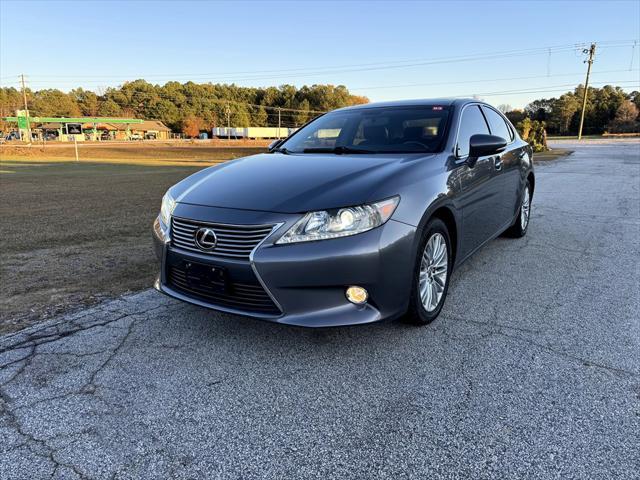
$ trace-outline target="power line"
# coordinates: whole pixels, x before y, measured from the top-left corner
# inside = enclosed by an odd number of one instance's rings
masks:
[[[475,93],[467,95],[455,96],[458,97],[464,97],[476,95],[510,94],[529,93],[540,93],[548,91],[566,91],[567,88],[575,87],[575,84],[571,83],[572,84],[565,84],[543,87],[538,87],[539,89],[530,88],[532,89],[508,90],[498,91],[483,93]],[[611,85],[619,83],[631,84],[624,87],[627,88],[635,87],[640,85],[640,81],[623,81],[621,82],[592,82],[592,85],[600,85],[602,86]]]
[[[524,76],[518,77],[507,77],[487,79],[482,79],[458,81],[448,81],[424,83],[402,84],[364,87],[349,87],[349,91],[381,89],[392,88],[401,88],[421,86],[438,86],[443,85],[466,84],[489,82],[509,81],[555,77],[562,77],[583,75],[583,72],[576,72],[572,73],[554,74],[549,76],[545,75]],[[617,70],[609,70],[594,72],[593,75],[599,74],[628,72],[628,69],[619,69]]]
[[[567,92],[567,86],[574,86],[574,84],[569,84],[562,88],[556,86],[556,88],[549,87],[548,89],[530,90],[516,90],[500,91],[481,93],[476,93],[461,95],[457,95],[453,97],[457,98],[463,98],[475,96],[495,96],[508,95],[530,93],[544,93]],[[640,81],[635,81],[633,85],[628,85],[624,88],[633,88],[640,87]],[[610,85],[615,82],[595,82],[595,83],[603,86]]]
[[[420,66],[506,58],[563,52],[584,48],[584,43],[562,45],[487,53],[468,54],[455,57],[450,56],[427,59],[417,59],[387,62],[381,62],[321,67],[307,67],[288,69],[201,73],[179,73],[120,75],[36,75],[32,77],[45,78],[98,78],[102,79],[111,78],[120,79],[138,77],[152,78],[213,77],[220,79],[231,76],[234,81],[256,80],[266,78],[274,78],[310,76],[321,75],[329,73],[338,73],[405,68]],[[629,47],[634,40],[601,42],[609,48]],[[250,74],[251,76],[238,78],[237,75]]]
[[[452,85],[459,84],[468,84],[488,82],[511,81],[531,79],[557,77],[567,77],[581,75],[584,73],[578,72],[564,73],[548,75],[539,75],[512,77],[505,77],[486,79],[478,79],[458,81],[450,81],[419,83],[384,85],[380,85],[361,87],[348,87],[351,92],[359,90],[371,90],[393,88],[400,88],[426,86]],[[592,73],[598,75],[608,73],[612,73],[629,72],[629,69],[617,69],[613,70],[605,70]],[[29,83],[51,83],[47,81],[32,81]],[[12,82],[11,85],[15,84],[19,85],[20,82]],[[242,88],[251,88],[249,87],[239,87]],[[635,69],[639,71],[640,69]]]
[[[219,76],[246,74],[287,73],[312,70],[314,71],[340,69],[358,67],[372,67],[401,65],[414,62],[435,61],[456,61],[461,59],[476,58],[480,56],[518,55],[529,55],[538,51],[542,48],[535,48],[526,50],[521,49],[479,54],[468,54],[456,57],[449,56],[445,57],[410,59],[397,61],[383,62],[376,62],[370,63],[327,66],[323,67],[301,67],[289,69],[265,70],[251,70],[224,72],[198,73],[174,73],[134,74],[133,76],[139,75],[147,78],[162,77],[176,77]],[[87,75],[83,76],[71,75],[36,75],[34,76],[48,78],[120,78],[131,77],[131,75]],[[556,49],[573,50],[577,48],[582,48],[582,44],[568,44],[560,46],[546,47],[541,50]]]
[[[564,87],[566,88],[575,87],[575,83],[568,83],[564,84],[552,85],[546,86],[532,87],[524,89],[520,89],[506,90],[498,91],[501,93],[525,93],[529,91],[539,91],[536,89],[559,88]],[[617,86],[622,86],[620,84],[631,84],[635,85],[640,83],[640,80],[626,80],[622,81],[607,81],[593,82],[593,84],[603,85],[609,85],[618,84]]]
[[[234,77],[233,82],[283,78],[294,78],[314,76],[339,73],[348,73],[368,71],[384,70],[400,68],[409,68],[423,66],[457,63],[472,61],[499,59],[516,57],[529,56],[536,54],[546,53],[545,51],[541,51],[534,53],[530,53],[525,51],[511,54],[497,55],[490,55],[484,56],[480,55],[462,58],[451,58],[400,65],[391,65],[374,67],[360,68],[350,68],[341,70],[323,71],[318,71],[292,75],[288,74],[265,76],[255,76],[240,78]],[[564,51],[577,49],[575,46]],[[620,45],[626,47],[632,44]]]
[[[513,81],[543,78],[549,78],[545,75],[531,75],[533,76],[505,77],[486,79],[481,79],[458,81],[451,81],[420,83],[386,85],[382,85],[363,87],[349,87],[350,92],[392,88],[422,87],[446,85],[450,85],[482,83],[486,83],[506,81]],[[628,69],[616,69],[614,70],[606,70],[593,72],[592,75],[600,75],[610,73],[630,72]],[[277,109],[277,107],[240,102],[234,102],[232,103],[255,107],[261,107],[267,109]],[[579,72],[554,74],[550,77],[569,77],[583,74]],[[174,98],[161,95],[158,91],[149,94],[150,97],[158,97],[174,101]],[[304,111],[312,113],[324,113],[323,111],[292,109],[281,106],[282,110],[300,111]],[[136,90],[130,93],[147,98],[147,93]],[[217,100],[211,101],[228,102],[227,100]],[[617,81],[614,83],[622,83],[626,81]],[[535,89],[541,87],[531,87]],[[639,68],[634,71],[640,71]],[[573,84],[567,84],[568,87]],[[126,93],[122,92],[126,97]]]

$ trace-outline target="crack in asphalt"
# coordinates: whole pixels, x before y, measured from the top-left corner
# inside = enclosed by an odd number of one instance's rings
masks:
[[[114,359],[123,349],[133,331],[137,318],[165,307],[165,305],[159,305],[144,312],[125,313],[105,321],[84,325],[77,323],[77,318],[65,323],[77,327],[44,335],[37,334],[52,327],[37,328],[35,332],[22,332],[27,338],[0,349],[0,354],[5,353],[18,349],[28,348],[29,352],[25,356],[1,366],[0,370],[21,362],[25,362],[9,378],[0,384],[1,414],[8,420],[4,423],[26,440],[6,450],[7,452],[26,447],[35,455],[49,461],[53,464],[52,479],[57,474],[60,468],[68,468],[82,480],[91,478],[73,464],[65,463],[55,457],[58,450],[54,448],[44,439],[38,438],[26,431],[21,424],[16,412],[20,410],[29,409],[35,406],[78,395],[95,395],[98,387],[97,377]],[[13,401],[9,395],[5,392],[5,388],[21,376],[33,362],[34,358],[41,355],[64,356],[68,355],[82,358],[106,353],[110,352],[109,356],[93,370],[86,382],[79,389],[14,407],[12,407]],[[38,347],[50,343],[60,341],[74,334],[109,325],[127,319],[131,319],[124,334],[113,348],[86,353],[62,352],[37,352]],[[91,430],[85,429],[66,435],[57,435],[50,439],[72,438],[86,433]],[[47,451],[43,454],[40,450],[34,449],[34,444],[42,447]],[[104,399],[98,399],[111,407]],[[56,325],[62,325],[63,321]],[[17,337],[14,333],[11,337]]]
[[[58,341],[82,331],[86,331],[95,328],[103,327],[110,324],[133,315],[127,313],[115,318],[107,320],[103,322],[94,323],[89,325],[78,325],[71,321],[66,324],[75,326],[77,328],[71,328],[64,331],[58,331],[51,333],[39,335],[32,334],[29,332],[26,334],[27,338],[16,342],[5,347],[0,348],[0,354],[13,350],[33,345],[37,346],[52,342]],[[33,333],[38,333],[43,330],[40,330]]]
[[[25,409],[43,403],[67,397],[71,395],[88,394],[93,394],[97,387],[96,382],[96,378],[109,364],[118,354],[124,346],[132,332],[138,316],[145,315],[164,307],[162,304],[158,306],[150,309],[143,313],[138,312],[125,314],[104,322],[97,323],[86,326],[81,326],[77,329],[65,332],[57,336],[41,336],[34,340],[34,344],[27,345],[31,350],[28,355],[5,366],[23,361],[26,362],[9,379],[0,384],[0,393],[2,388],[14,381],[28,368],[35,357],[40,355],[63,356],[68,355],[81,358],[103,354],[110,351],[111,353],[99,367],[93,371],[88,380],[84,385],[75,392],[70,392],[56,396],[43,399],[17,407],[19,409]],[[131,318],[125,334],[114,349],[106,349],[82,354],[67,352],[38,352],[37,348],[42,345],[49,343],[58,341],[81,331],[86,331],[98,327],[102,327],[128,318]],[[25,348],[23,342],[14,348]],[[1,352],[0,354],[13,349],[9,348]]]
[[[71,470],[82,479],[87,479],[89,478],[74,465],[65,463],[56,458],[57,449],[50,446],[46,440],[40,439],[25,431],[18,418],[8,406],[12,402],[0,387],[0,399],[3,403],[3,407],[2,411],[7,420],[6,425],[14,429],[21,437],[23,437],[26,441],[16,446],[15,449],[26,447],[33,455],[43,458],[53,464],[53,471],[50,478],[53,478],[59,467],[65,467]],[[47,453],[42,452],[34,448],[34,444],[43,447]]]
[[[552,345],[539,343],[527,338],[520,336],[506,333],[502,330],[508,330],[523,331],[527,333],[539,333],[539,331],[524,330],[519,328],[497,323],[480,321],[470,319],[460,316],[455,316],[454,319],[476,325],[492,327],[497,327],[497,329],[491,330],[491,334],[486,337],[479,337],[483,339],[493,335],[499,335],[511,339],[517,340],[526,344],[563,358],[572,360],[585,367],[594,367],[615,373],[635,377],[640,377],[640,373],[617,367],[614,367],[597,362],[587,358],[576,356],[553,347]]]
[[[616,374],[634,377],[640,377],[640,373],[613,366],[602,364],[587,358],[577,356],[555,348],[553,346],[546,344],[542,344],[526,338],[515,335],[511,335],[504,332],[497,332],[497,334],[526,343],[527,345],[536,347],[550,353],[563,358],[572,360],[585,367],[594,367],[608,371]]]

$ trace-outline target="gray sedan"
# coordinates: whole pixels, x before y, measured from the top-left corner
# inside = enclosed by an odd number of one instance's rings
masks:
[[[489,105],[473,100],[447,100],[439,99],[370,104],[336,110],[313,120],[288,138],[271,145],[270,152],[242,158],[202,170],[170,188],[163,199],[160,213],[154,224],[154,241],[161,267],[154,287],[167,295],[209,308],[289,324],[318,327],[359,324],[400,317],[422,325],[435,320],[444,305],[452,270],[501,233],[520,238],[526,234],[535,183],[531,148],[502,114]]]

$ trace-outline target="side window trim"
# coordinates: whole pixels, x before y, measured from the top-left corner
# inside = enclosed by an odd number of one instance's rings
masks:
[[[481,114],[484,119],[488,131],[490,132],[490,127],[484,115],[481,108],[483,104],[479,103],[469,103],[464,105],[460,113],[459,118],[457,124],[456,134],[454,146],[454,155],[457,160],[462,160],[467,159],[469,155],[467,154],[463,156],[458,155],[459,136],[464,115],[465,110],[469,107],[474,106],[479,109]]]
[[[490,132],[491,130],[491,125],[486,116],[483,110],[485,108],[490,109],[497,114],[502,120],[505,124],[510,134],[510,138],[507,144],[508,145],[514,142],[516,137],[512,126],[510,122],[503,114],[494,108],[488,105],[482,104],[481,106],[481,110],[489,127]]]

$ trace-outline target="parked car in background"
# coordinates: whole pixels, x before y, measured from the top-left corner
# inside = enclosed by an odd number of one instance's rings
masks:
[[[9,141],[14,140],[20,140],[20,135],[18,131],[11,131],[5,136],[5,140]]]
[[[443,308],[453,269],[502,232],[518,238],[526,235],[535,183],[531,147],[519,137],[512,124],[495,108],[479,101],[457,99],[408,101],[364,105],[337,110],[321,116],[287,138],[273,143],[269,152],[204,169],[168,189],[153,229],[160,270],[154,287],[168,295],[209,308],[302,326],[331,326],[366,323],[401,316],[420,325],[432,322]]]
[[[143,140],[143,136],[137,133],[134,133],[129,135],[129,140]]]

